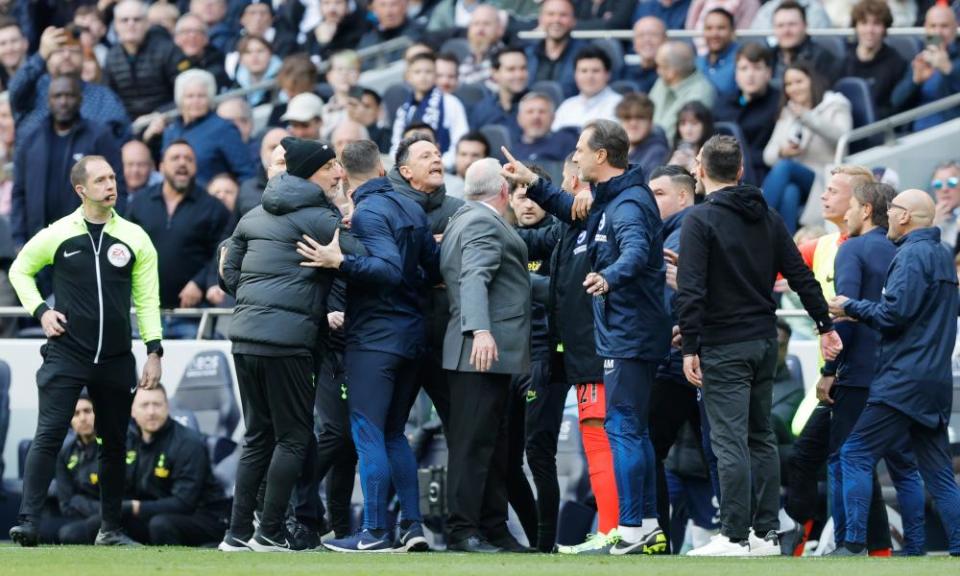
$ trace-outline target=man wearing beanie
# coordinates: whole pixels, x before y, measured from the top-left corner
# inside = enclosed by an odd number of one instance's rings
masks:
[[[221,246],[219,268],[221,288],[238,299],[230,331],[246,430],[239,465],[230,527],[218,549],[225,551],[289,551],[291,547],[283,523],[291,492],[300,474],[312,431],[315,390],[313,381],[314,351],[326,328],[326,301],[335,273],[328,270],[302,268],[294,246],[305,234],[324,243],[338,241],[343,254],[366,255],[363,246],[347,231],[340,230],[339,214],[327,198],[340,182],[343,173],[332,148],[322,143],[287,137],[280,143],[286,152],[287,172],[269,179],[260,204],[241,219],[231,237]],[[254,532],[253,513],[257,503],[257,492],[265,478],[267,483],[260,526]]]

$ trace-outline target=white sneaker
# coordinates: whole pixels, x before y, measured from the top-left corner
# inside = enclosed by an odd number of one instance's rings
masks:
[[[718,557],[741,557],[750,556],[750,545],[745,541],[737,543],[733,542],[727,537],[721,534],[714,535],[708,544],[692,550],[686,554],[689,556]]]
[[[761,538],[751,529],[749,535],[749,556],[755,557],[768,556],[779,556],[782,554],[778,535],[774,530],[767,533],[766,537]]]

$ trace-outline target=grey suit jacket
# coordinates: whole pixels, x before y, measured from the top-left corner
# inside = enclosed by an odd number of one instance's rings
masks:
[[[476,371],[469,361],[473,345],[473,330],[489,330],[496,341],[499,359],[489,372],[501,374],[524,374],[529,372],[530,360],[531,292],[526,245],[512,227],[489,207],[477,202],[468,202],[452,216],[445,231],[441,249],[441,269],[450,303],[450,318],[445,335],[443,349],[443,369],[466,372]]]

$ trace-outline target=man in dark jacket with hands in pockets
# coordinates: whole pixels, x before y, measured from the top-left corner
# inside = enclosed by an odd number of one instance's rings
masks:
[[[743,173],[741,145],[730,136],[714,136],[703,145],[697,163],[698,186],[708,195],[704,203],[692,209],[682,224],[681,241],[684,252],[679,262],[677,303],[686,380],[703,389],[706,411],[711,427],[711,443],[716,454],[721,495],[721,532],[707,544],[690,552],[693,556],[756,556],[779,555],[779,460],[776,440],[770,421],[773,382],[778,350],[773,285],[779,272],[784,275],[816,323],[824,357],[832,361],[843,347],[832,325],[822,292],[779,216],[765,203],[761,190],[749,185],[738,185]],[[755,492],[757,504],[751,507],[751,497]]]

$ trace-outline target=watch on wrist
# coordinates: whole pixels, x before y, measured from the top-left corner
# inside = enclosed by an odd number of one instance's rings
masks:
[[[164,354],[164,350],[162,346],[163,345],[157,345],[156,347],[151,350],[148,351],[148,355],[151,354],[155,354],[158,358],[162,358]]]

